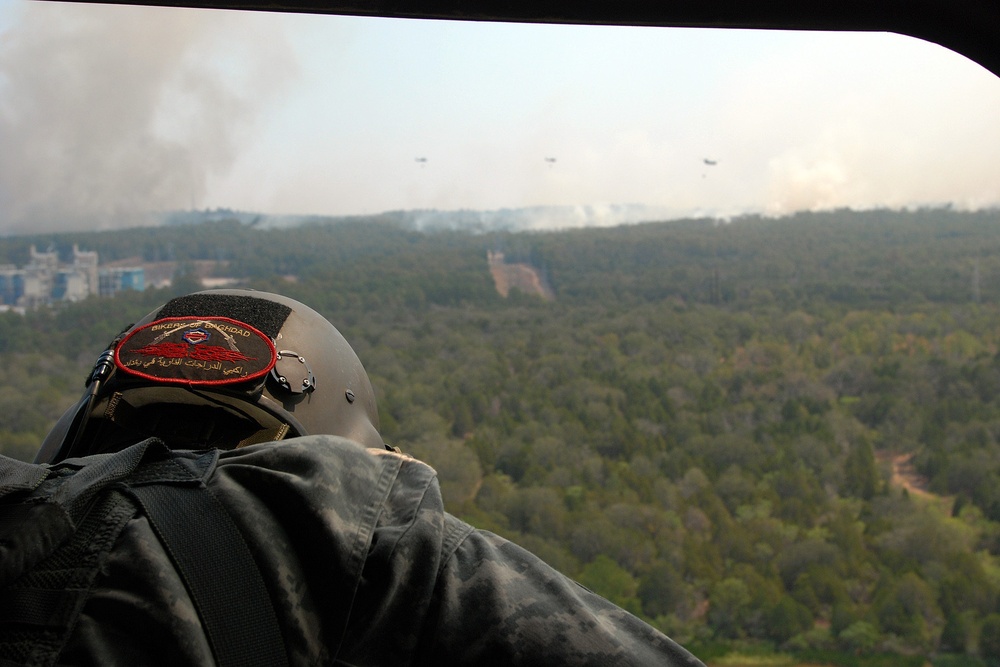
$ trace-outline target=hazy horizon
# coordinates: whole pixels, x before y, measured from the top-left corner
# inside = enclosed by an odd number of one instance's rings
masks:
[[[827,214],[842,211],[849,215],[863,215],[870,212],[883,211],[895,214],[918,214],[929,211],[989,214],[1000,212],[1000,205],[971,209],[957,209],[951,205],[899,207],[842,208],[774,213],[748,211],[729,216],[689,215],[677,214],[666,209],[639,205],[584,205],[580,206],[541,206],[487,210],[463,209],[413,209],[386,211],[367,214],[333,215],[272,214],[226,208],[160,212],[145,216],[140,224],[126,224],[120,227],[88,230],[72,229],[26,229],[0,233],[0,238],[92,231],[98,233],[163,226],[191,225],[234,220],[248,227],[263,230],[290,229],[303,225],[366,221],[395,224],[411,229],[427,232],[465,230],[475,233],[499,231],[517,232],[562,231],[575,229],[600,228],[677,222],[706,221],[724,225],[756,220],[781,220],[812,213]]]
[[[728,217],[749,213],[777,215],[804,210],[906,208],[949,205],[962,210],[1000,206],[1000,78],[958,54],[917,39],[882,33],[816,33],[445,22],[0,0],[0,234],[152,224],[150,213],[221,208],[273,215],[337,217],[409,210],[474,211],[559,207],[611,211],[631,206],[662,210],[670,217]]]

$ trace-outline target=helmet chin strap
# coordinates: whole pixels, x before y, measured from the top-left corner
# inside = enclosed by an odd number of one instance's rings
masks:
[[[288,424],[283,424],[274,429],[264,429],[243,439],[233,449],[238,449],[252,445],[283,440],[288,433],[290,428]]]
[[[85,399],[80,399],[86,403],[77,412],[70,426],[72,437],[64,441],[53,457],[53,462],[72,457],[80,441],[102,387],[114,373],[115,369],[113,358],[116,340],[109,348],[100,355],[86,382],[86,388]]]

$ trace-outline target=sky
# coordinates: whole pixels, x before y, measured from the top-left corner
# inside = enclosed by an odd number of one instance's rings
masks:
[[[222,208],[279,215],[359,215],[401,210],[480,210],[557,206],[607,210],[626,204],[650,207],[668,217],[790,213],[802,210],[950,205],[970,209],[1000,206],[1000,78],[959,54],[914,38],[882,33],[823,33],[445,22],[0,0],[0,233],[141,226],[163,211]]]

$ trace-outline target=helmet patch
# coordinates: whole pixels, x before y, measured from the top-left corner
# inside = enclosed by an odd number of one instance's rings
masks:
[[[156,382],[190,385],[222,385],[244,382],[264,377],[276,363],[276,350],[271,339],[255,328],[237,320],[221,317],[169,317],[156,320],[129,333],[115,348],[115,365],[127,374]]]

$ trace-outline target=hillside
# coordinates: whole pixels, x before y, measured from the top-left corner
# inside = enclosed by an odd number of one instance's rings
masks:
[[[938,208],[911,212],[885,211],[811,213],[776,219],[749,217],[723,224],[710,220],[683,220],[608,228],[526,233],[495,232],[474,234],[451,231],[421,233],[390,216],[313,223],[289,229],[258,229],[233,221],[102,232],[0,238],[0,262],[24,265],[31,245],[69,250],[72,244],[99,252],[102,262],[139,258],[144,262],[215,262],[223,273],[241,278],[349,272],[366,280],[364,295],[384,292],[391,298],[401,293],[394,277],[412,272],[426,298],[437,303],[476,300],[491,283],[483,262],[488,252],[503,252],[507,264],[524,264],[544,273],[544,280],[557,298],[583,304],[610,301],[638,303],[675,297],[691,302],[753,307],[764,300],[807,309],[814,303],[885,306],[923,301],[939,303],[996,302],[1000,297],[1000,230],[997,211],[965,213]]]

